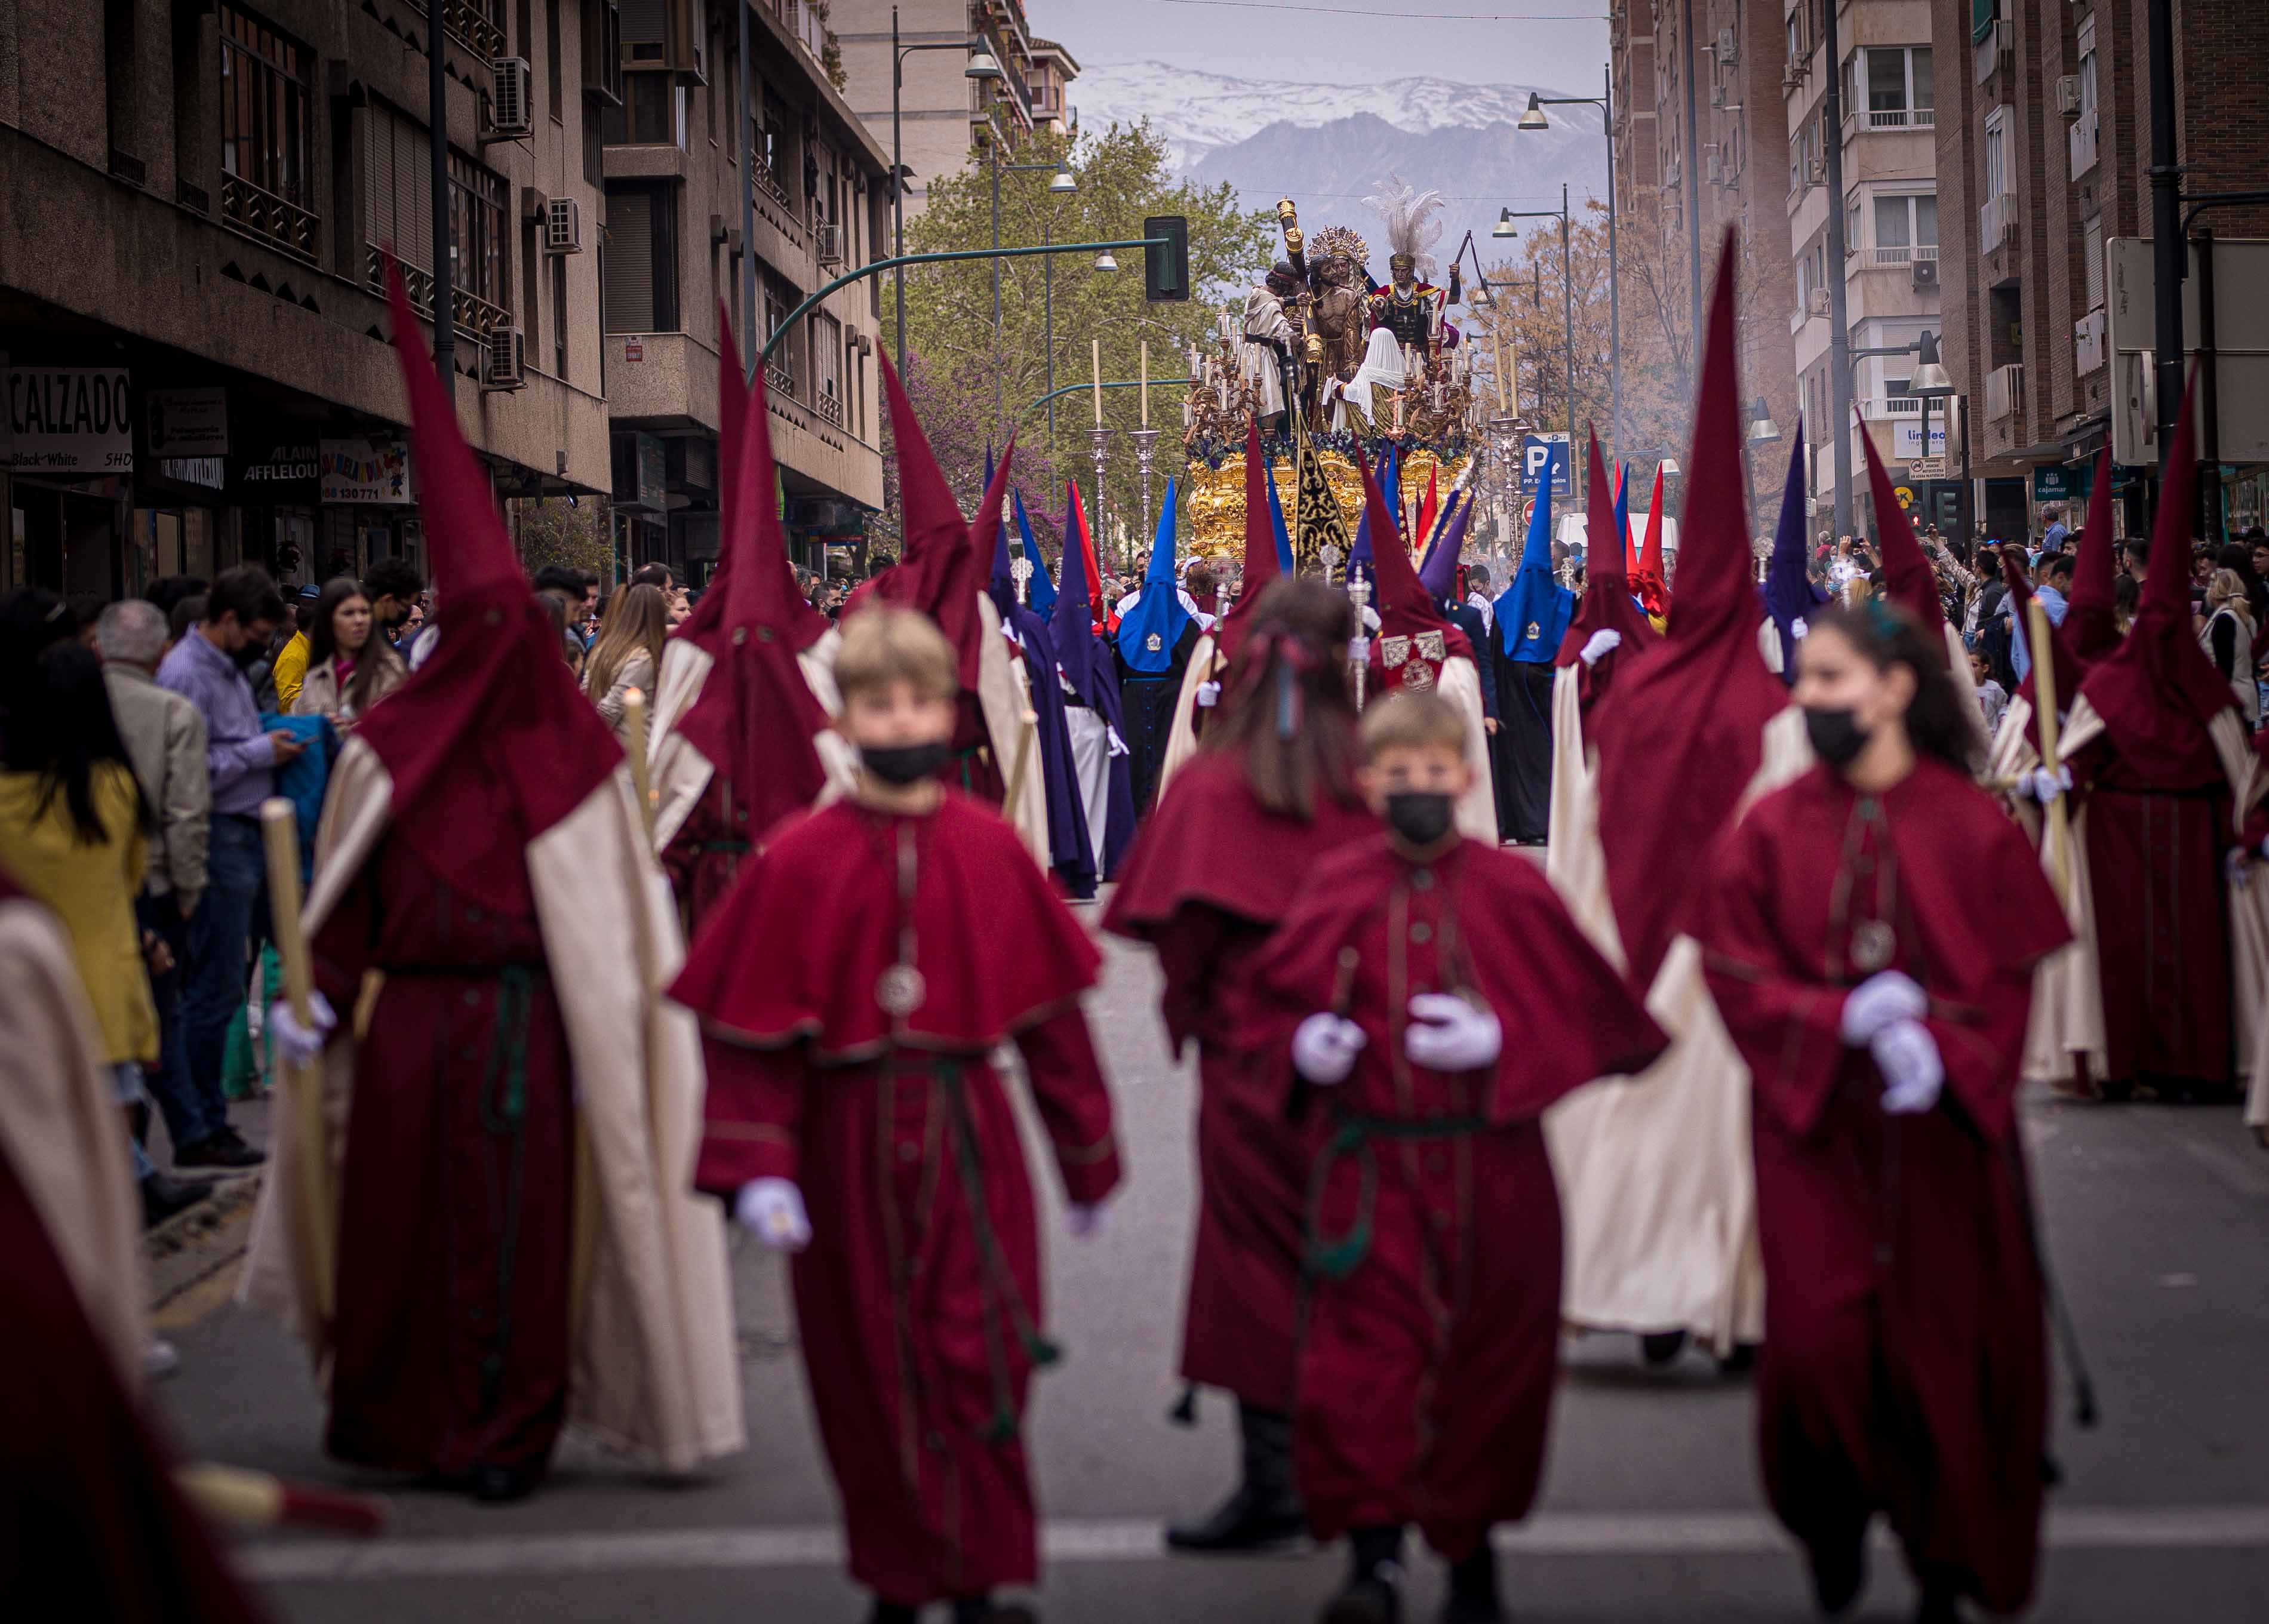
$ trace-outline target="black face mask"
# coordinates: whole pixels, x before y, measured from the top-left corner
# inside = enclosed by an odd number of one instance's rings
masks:
[[[1807,707],[1804,712],[1808,740],[1815,754],[1832,767],[1840,770],[1850,764],[1865,748],[1871,734],[1858,724],[1853,712],[1849,709]]]
[[[951,753],[949,742],[939,741],[897,747],[861,747],[861,757],[863,767],[888,784],[903,786],[932,776],[945,764]]]
[[[1386,800],[1386,819],[1394,832],[1411,846],[1423,849],[1434,845],[1452,830],[1453,817],[1452,798],[1445,793],[1409,791],[1389,794]]]

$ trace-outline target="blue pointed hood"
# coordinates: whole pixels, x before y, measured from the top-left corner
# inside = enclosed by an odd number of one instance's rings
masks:
[[[1024,557],[1032,564],[1032,572],[1026,587],[1028,606],[1044,620],[1052,618],[1057,594],[1044,557],[1037,545],[1020,491],[1012,492],[1012,508]]]
[[[1295,573],[1295,561],[1288,527],[1275,481],[1273,454],[1270,457],[1266,483],[1270,517],[1274,531],[1280,573],[1288,578]]]
[[[1062,550],[1062,578],[1050,620],[1059,665],[1075,694],[1085,703],[1094,705],[1098,666],[1109,663],[1093,630],[1083,550],[1076,543],[1076,519],[1068,502],[1063,533],[1070,540]]]
[[[1794,677],[1795,622],[1807,616],[1828,600],[1829,594],[1813,585],[1808,576],[1806,535],[1805,439],[1801,421],[1796,426],[1772,552],[1762,593],[1765,613],[1779,631],[1784,653],[1782,678],[1792,686]]]
[[[1494,623],[1501,650],[1512,661],[1553,663],[1574,610],[1575,594],[1555,580],[1551,568],[1551,511],[1549,482],[1540,483],[1519,567],[1505,591],[1494,602]]]
[[[1116,640],[1120,657],[1130,671],[1145,675],[1162,675],[1172,667],[1177,643],[1193,618],[1181,603],[1176,571],[1176,480],[1170,478],[1149,565],[1137,605],[1121,622]]]
[[[988,591],[1005,626],[1013,628],[1016,619],[1016,601],[1005,514],[993,539]],[[988,444],[986,456],[984,489],[991,489],[995,471],[994,457]],[[987,538],[980,536],[974,538],[980,548]]]
[[[1446,604],[1456,595],[1458,570],[1472,504],[1464,498],[1464,493],[1453,491],[1431,547],[1419,572],[1420,581],[1437,602]]]
[[[1615,503],[1615,520],[1618,543],[1624,548],[1626,559],[1630,553],[1630,528],[1628,500],[1628,466],[1618,470]]]

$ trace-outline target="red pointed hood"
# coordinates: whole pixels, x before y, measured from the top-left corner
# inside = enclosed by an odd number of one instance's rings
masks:
[[[1267,487],[1272,473],[1262,452],[1257,422],[1249,421],[1245,451],[1243,583],[1236,602],[1216,630],[1216,646],[1224,661],[1233,661],[1249,627],[1262,592],[1280,573]]]
[[[1651,613],[1667,614],[1671,602],[1664,548],[1664,478],[1659,466],[1654,482],[1644,543],[1634,584],[1643,602]]]
[[[1730,229],[1724,239],[1709,314],[1681,532],[1680,581],[1665,640],[1623,666],[1585,722],[1586,742],[1598,750],[1600,823],[1611,897],[1634,989],[1649,987],[1675,936],[1689,928],[1711,851],[1762,760],[1763,727],[1787,705],[1787,690],[1763,663],[1757,644],[1758,611],[1745,506],[1735,345],[1735,237]]]
[[[956,649],[959,680],[965,697],[976,693],[981,656],[982,621],[975,601],[988,581],[991,550],[981,557],[894,367],[883,357],[882,370],[898,464],[902,549],[898,563],[872,578],[849,607],[853,611],[871,597],[920,610],[935,622]],[[1000,490],[1009,464],[1005,457],[995,472],[994,487]],[[989,489],[985,500],[998,519],[998,497]]]
[[[1366,525],[1372,542],[1376,596],[1372,605],[1381,619],[1379,636],[1373,641],[1371,661],[1387,686],[1431,687],[1438,677],[1441,662],[1452,656],[1474,657],[1469,639],[1445,619],[1421,582],[1368,461],[1358,447],[1356,457],[1364,488]],[[1430,640],[1441,638],[1441,654],[1434,654]]]
[[[735,536],[730,565],[705,597],[723,601],[713,664],[699,697],[679,723],[679,732],[728,782],[738,823],[751,838],[816,799],[826,780],[812,737],[829,720],[802,674],[795,636],[807,605],[795,589],[774,498],[776,471],[770,439],[765,380],[759,371],[743,410],[733,415],[742,439],[729,461],[735,484],[725,491],[727,534]]]
[[[1865,453],[1879,539],[1879,551],[1888,599],[1920,620],[1931,646],[1943,654],[1946,649],[1943,611],[1935,573],[1918,542],[1870,435],[1863,428],[1859,436]]]
[[[2100,450],[2095,461],[2085,525],[2078,542],[2074,574],[2063,633],[2068,636],[2075,657],[2090,661],[2116,646],[2119,639],[2115,614],[2116,595],[2112,530],[2112,474],[2110,449],[2107,447]]]
[[[2225,776],[2207,731],[2215,716],[2236,704],[2236,696],[2198,644],[2189,595],[2191,539],[2196,497],[2195,388],[2187,394],[2162,479],[2148,566],[2135,620],[2127,636],[2086,674],[2081,690],[2099,714],[2124,763],[2155,789],[2194,788],[2220,784]]]
[[[1622,546],[1595,542],[1587,546],[1585,588],[1555,658],[1556,666],[1575,665],[1585,645],[1600,630],[1615,630],[1622,636],[1616,662],[1626,665],[1640,648],[1654,644],[1659,639],[1640,607],[1633,601],[1631,581],[1626,574],[1628,535]],[[1586,506],[1586,538],[1612,538],[1615,530],[1613,498],[1595,432],[1590,437],[1587,453]],[[1587,698],[1591,690],[1591,670],[1581,674]]]
[[[472,901],[503,909],[526,892],[524,876],[500,877],[494,859],[499,829],[524,845],[573,812],[622,762],[613,734],[579,690],[563,659],[558,634],[521,571],[484,473],[459,429],[453,402],[422,343],[397,265],[388,260],[388,280],[395,342],[408,396],[419,502],[436,594],[434,652],[398,690],[363,716],[355,736],[375,752],[391,777],[391,828],[447,883]]]

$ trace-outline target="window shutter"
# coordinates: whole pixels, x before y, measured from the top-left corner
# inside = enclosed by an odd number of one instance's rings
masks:
[[[2105,274],[2103,218],[2098,216],[2088,220],[2084,225],[2083,244],[2085,299],[2087,310],[2091,311],[2103,307],[2105,303],[2104,279]]]
[[[648,192],[627,191],[609,193],[606,328],[610,333],[645,333],[654,330],[653,198]]]

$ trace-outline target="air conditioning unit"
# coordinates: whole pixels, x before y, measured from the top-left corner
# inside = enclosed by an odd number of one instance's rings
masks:
[[[1934,260],[1917,258],[1911,263],[1911,286],[1918,291],[1931,291],[1939,288],[1939,263]]]
[[[1795,90],[1800,88],[1802,81],[1800,73],[1795,64],[1791,63],[1785,70],[1781,85],[1785,92]]]
[[[2081,100],[2080,80],[2077,75],[2067,74],[2059,77],[2055,83],[2055,100],[2058,113],[2068,118],[2077,118],[2081,111]]]
[[[1827,181],[1827,165],[1824,158],[1815,158],[1808,161],[1807,179],[1810,185],[1825,185]]]
[[[582,249],[580,202],[571,196],[548,200],[543,218],[545,251],[556,254],[580,253]]]
[[[1711,104],[1713,107],[1723,107],[1726,103],[1726,92],[1723,84],[1713,84],[1711,90]]]
[[[491,63],[491,83],[490,97],[491,135],[501,140],[528,137],[533,133],[533,86],[531,64],[523,57],[498,58]]]
[[[839,224],[821,224],[815,228],[814,234],[817,262],[823,267],[842,264],[845,256],[844,227]]]
[[[491,332],[487,340],[485,358],[481,377],[481,388],[485,392],[518,390],[527,386],[524,328],[515,326]]]
[[[1736,31],[1730,27],[1720,29],[1718,34],[1716,53],[1718,67],[1724,68],[1734,65],[1739,60]]]
[[[1808,314],[1813,316],[1825,317],[1830,314],[1829,292],[1824,288],[1811,290],[1807,303]]]

